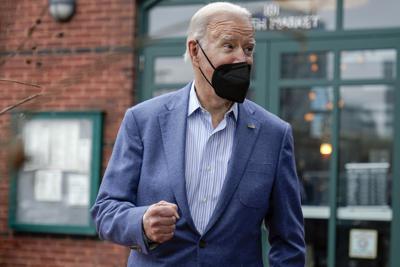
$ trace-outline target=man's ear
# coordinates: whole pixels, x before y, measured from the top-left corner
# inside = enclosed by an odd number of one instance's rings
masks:
[[[197,42],[194,40],[190,40],[188,43],[188,51],[192,61],[193,65],[198,66],[199,62],[199,58],[198,56],[199,52],[199,48]]]

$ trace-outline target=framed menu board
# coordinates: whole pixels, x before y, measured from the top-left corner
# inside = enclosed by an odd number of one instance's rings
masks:
[[[21,139],[26,160],[20,168],[13,172],[11,186],[9,223],[11,228],[18,231],[41,232],[90,235],[95,234],[95,228],[90,216],[89,209],[95,200],[99,182],[101,158],[102,123],[102,113],[94,110],[89,112],[48,112],[15,114],[13,118],[15,135]]]

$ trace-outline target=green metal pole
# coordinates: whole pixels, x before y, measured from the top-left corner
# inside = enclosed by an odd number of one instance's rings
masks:
[[[344,6],[343,1],[345,0],[337,0],[337,7],[336,26],[336,30],[339,31],[343,30],[343,24],[344,10]]]
[[[334,89],[333,101],[334,105],[332,117],[332,132],[331,141],[333,149],[331,161],[330,163],[329,198],[330,215],[328,223],[328,245],[327,249],[328,261],[327,267],[335,267],[336,249],[336,224],[337,220],[336,216],[337,204],[337,193],[339,170],[338,172],[339,164],[339,133],[340,129],[339,125],[340,121],[339,116],[340,116],[340,112],[338,104],[339,103],[340,95],[339,88],[340,90],[340,51],[336,49],[334,59],[335,64],[334,75]]]
[[[392,178],[392,213],[393,215],[391,225],[390,255],[390,267],[396,267],[400,266],[400,228],[400,176],[400,134],[400,56],[399,52],[400,50],[400,46],[398,46],[397,53],[397,81],[395,87],[395,101],[394,108],[395,106],[394,123],[395,127],[394,134],[394,154],[392,163],[393,168],[392,169],[393,173]]]
[[[331,162],[330,167],[329,195],[329,199],[330,215],[328,223],[328,253],[327,251],[328,259],[328,267],[335,267],[336,241],[336,220],[337,198],[337,182],[338,172],[337,168],[339,143],[338,140],[338,130],[339,112],[336,104],[333,113],[333,121],[334,121],[332,129],[332,144],[333,150]],[[334,88],[334,102],[338,104],[338,96],[339,92],[338,88]]]
[[[333,150],[330,165],[329,197],[330,215],[328,225],[328,236],[327,267],[335,267],[336,249],[336,224],[337,220],[336,216],[337,206],[337,183],[338,173],[339,143],[339,129],[340,131],[339,122],[340,124],[339,115],[339,109],[338,105],[339,101],[340,75],[340,52],[338,49],[335,53],[334,62],[335,66],[334,73],[334,106],[332,120],[332,134],[331,139]],[[336,13],[336,31],[343,31],[343,17],[344,9],[343,0],[337,0]]]

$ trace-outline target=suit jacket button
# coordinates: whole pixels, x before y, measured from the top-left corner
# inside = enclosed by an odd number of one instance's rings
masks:
[[[199,243],[199,247],[201,248],[205,248],[206,247],[206,243],[202,238]]]

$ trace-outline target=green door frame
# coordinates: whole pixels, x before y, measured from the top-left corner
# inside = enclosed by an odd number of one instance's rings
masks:
[[[400,266],[400,258],[399,253],[395,253],[400,250],[400,231],[394,230],[400,226],[400,135],[400,69],[400,36],[396,37],[380,37],[372,36],[369,38],[338,38],[335,40],[324,41],[318,40],[314,41],[310,40],[305,44],[300,44],[292,40],[282,41],[272,41],[270,53],[270,66],[275,66],[269,70],[270,74],[269,87],[271,91],[269,95],[268,104],[270,111],[277,114],[279,113],[279,88],[283,86],[297,86],[324,85],[333,87],[334,97],[334,104],[339,102],[339,88],[343,85],[372,84],[385,84],[392,85],[395,89],[396,100],[395,105],[395,115],[394,150],[393,163],[392,212],[393,216],[391,221],[390,262],[391,267]],[[340,81],[340,51],[348,50],[384,49],[386,48],[397,49],[397,71],[396,80],[365,80]],[[314,79],[282,80],[279,79],[280,64],[280,55],[285,52],[305,52],[308,51],[329,51],[334,53],[334,72],[332,80],[312,80]],[[335,104],[333,111],[333,125],[331,142],[333,146],[333,150],[329,176],[329,198],[330,216],[328,224],[328,267],[334,267],[336,254],[336,236],[337,182],[339,162],[339,157],[337,149],[339,142],[339,112],[338,105]]]

